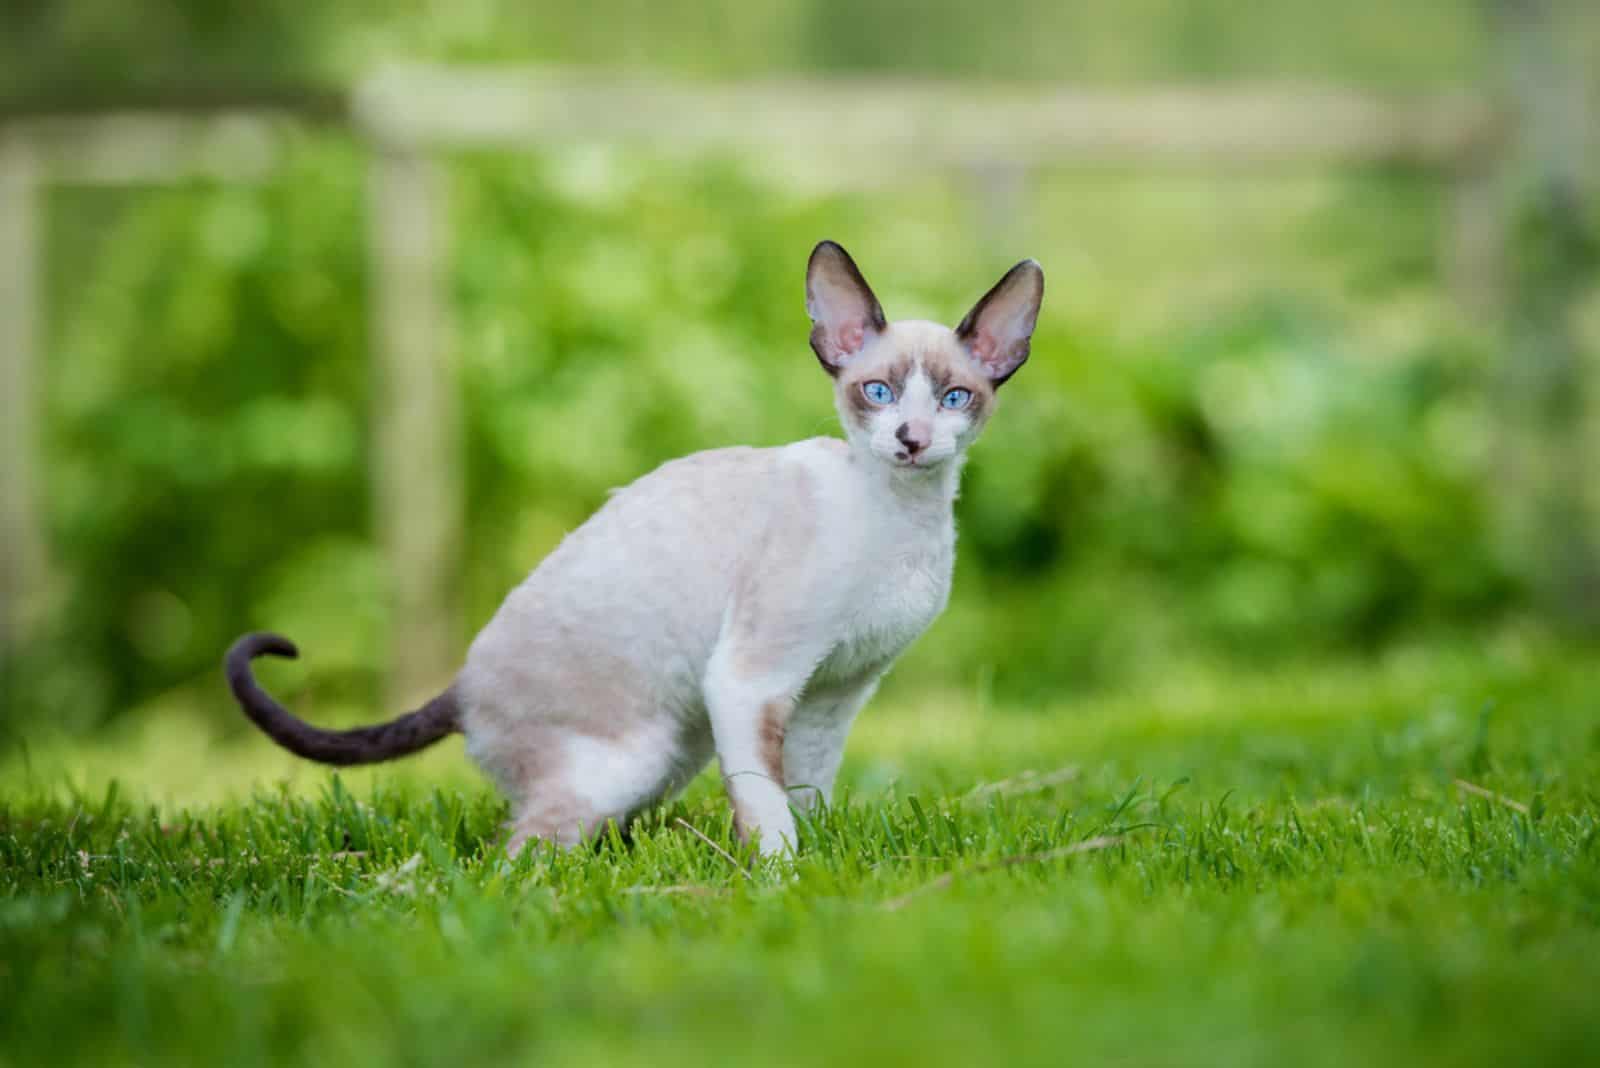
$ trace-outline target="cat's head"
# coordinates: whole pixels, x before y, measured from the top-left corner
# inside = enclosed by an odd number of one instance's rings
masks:
[[[1026,361],[1043,294],[1043,270],[1030,258],[1011,268],[954,329],[936,323],[914,320],[888,322],[876,297],[848,253],[835,242],[823,241],[812,252],[807,270],[806,303],[813,325],[810,342],[824,369],[835,379],[836,405],[852,447],[894,467],[910,471],[936,468],[962,455],[982,429],[994,407],[995,392]]]

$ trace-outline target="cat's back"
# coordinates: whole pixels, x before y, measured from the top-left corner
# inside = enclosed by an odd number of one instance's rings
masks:
[[[607,550],[653,559],[669,559],[680,565],[698,562],[719,571],[728,563],[728,551],[748,537],[757,526],[781,462],[780,449],[737,446],[699,452],[667,462],[627,486],[612,491],[606,504],[563,542],[562,549],[582,550],[591,545]]]
[[[682,671],[698,672],[716,637],[744,560],[760,546],[775,507],[807,510],[806,462],[796,462],[817,447],[807,442],[773,448],[733,447],[704,451],[670,461],[613,493],[604,505],[560,543],[509,596],[473,645],[468,666],[517,661],[525,672],[533,661],[577,657],[635,671],[647,664],[677,664]]]
[[[740,446],[703,451],[666,462],[628,486],[613,492],[605,505],[562,543],[552,560],[570,547],[574,555],[586,555],[591,547],[706,568],[731,578],[734,564],[778,521],[792,514],[812,512],[823,505],[823,487],[835,479],[834,467],[848,467],[848,447],[838,439],[816,438],[787,445],[763,448]]]

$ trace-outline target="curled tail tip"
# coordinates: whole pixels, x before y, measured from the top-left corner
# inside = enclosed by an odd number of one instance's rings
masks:
[[[224,676],[243,713],[273,741],[299,756],[338,766],[373,763],[414,752],[460,729],[453,689],[448,689],[420,709],[383,724],[340,731],[319,729],[298,719],[261,687],[252,673],[251,659],[262,654],[295,659],[298,650],[287,638],[267,631],[244,634],[231,645],[224,659]]]
[[[227,662],[232,663],[241,661],[246,662],[258,656],[269,655],[290,659],[298,658],[298,650],[294,643],[281,635],[269,632],[253,632],[241,636],[230,649],[226,658]]]

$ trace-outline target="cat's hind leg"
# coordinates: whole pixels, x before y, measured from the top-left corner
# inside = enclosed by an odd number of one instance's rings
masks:
[[[514,750],[502,749],[484,764],[512,800],[513,809],[506,849],[515,857],[535,838],[570,848],[598,838],[612,822],[624,830],[636,814],[678,791],[709,759],[700,746],[687,745],[675,725],[664,722],[658,725],[634,723],[629,731],[608,735],[567,727],[544,726],[531,735],[523,731]]]

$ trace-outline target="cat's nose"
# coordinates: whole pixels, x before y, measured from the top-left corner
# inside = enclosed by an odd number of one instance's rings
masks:
[[[925,421],[919,420],[913,420],[902,423],[897,429],[895,435],[897,439],[911,455],[915,455],[930,444],[931,438],[931,429]]]

